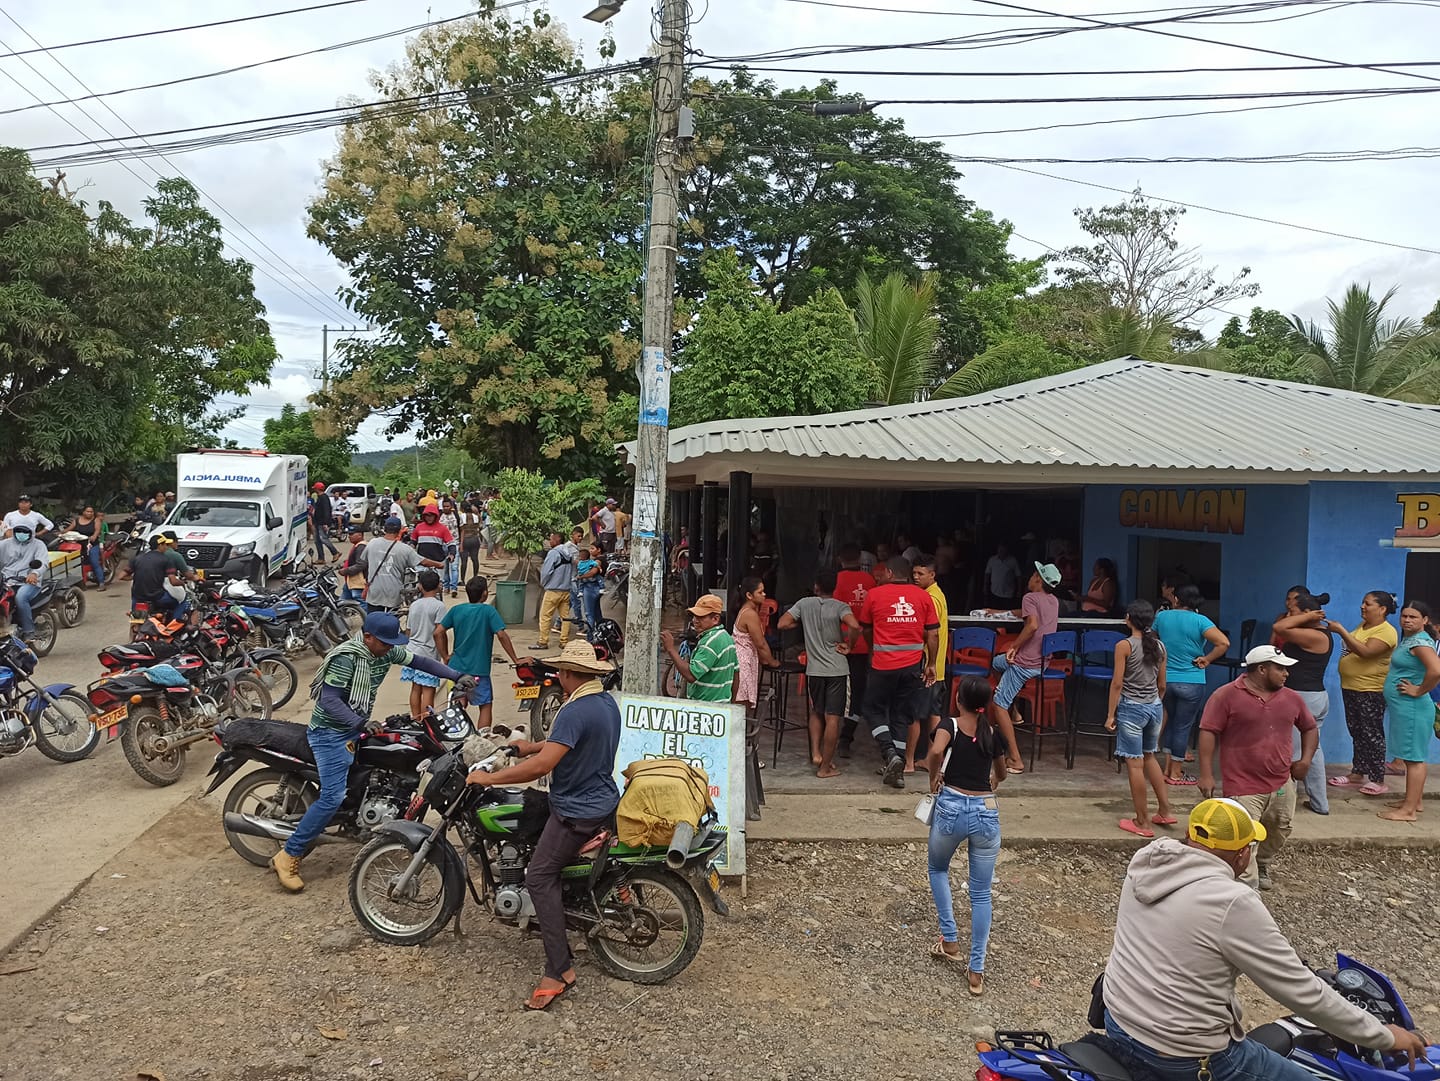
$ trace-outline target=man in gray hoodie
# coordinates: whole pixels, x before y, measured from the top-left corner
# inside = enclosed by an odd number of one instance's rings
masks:
[[[1238,880],[1267,832],[1236,800],[1206,798],[1190,813],[1187,841],[1163,838],[1141,848],[1129,865],[1118,910],[1114,943],[1103,982],[1107,1034],[1166,1081],[1194,1081],[1198,1077],[1221,1081],[1314,1081],[1310,1072],[1245,1037],[1235,983],[1241,972],[1277,1002],[1337,1037],[1360,1046],[1408,1054],[1413,1065],[1426,1046],[1416,1034],[1381,1021],[1343,999],[1301,962],[1256,893]]]

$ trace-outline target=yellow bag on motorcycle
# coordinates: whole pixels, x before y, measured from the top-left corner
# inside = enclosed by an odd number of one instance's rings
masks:
[[[678,759],[646,759],[631,763],[622,773],[627,782],[616,811],[617,831],[620,842],[634,846],[662,846],[670,844],[677,823],[685,822],[696,828],[702,817],[714,809],[708,776],[705,771]]]

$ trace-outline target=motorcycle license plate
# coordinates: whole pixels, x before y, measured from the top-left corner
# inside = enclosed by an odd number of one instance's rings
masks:
[[[532,686],[525,686],[517,688],[515,694],[516,700],[524,700],[537,699],[541,688],[537,685]]]
[[[126,719],[128,712],[128,707],[120,706],[97,717],[94,723],[97,729],[109,729],[107,735],[109,739],[115,738],[118,725]]]

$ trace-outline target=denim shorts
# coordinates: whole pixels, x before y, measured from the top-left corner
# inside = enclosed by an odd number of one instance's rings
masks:
[[[993,669],[1002,673],[993,701],[995,705],[1004,710],[1009,710],[1027,682],[1041,676],[1041,668],[1026,668],[1010,663],[1004,655],[994,657],[992,664]]]
[[[1138,703],[1122,698],[1117,706],[1116,717],[1116,758],[1139,758],[1146,754],[1155,754],[1158,749],[1158,741],[1163,719],[1162,703]]]

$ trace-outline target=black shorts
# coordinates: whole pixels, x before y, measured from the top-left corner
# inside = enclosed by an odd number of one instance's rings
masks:
[[[807,693],[812,711],[823,716],[830,715],[839,716],[844,714],[847,691],[847,676],[807,676]]]
[[[940,679],[929,688],[930,698],[927,717],[939,716],[941,717],[949,715],[949,705],[948,684],[946,680]]]

